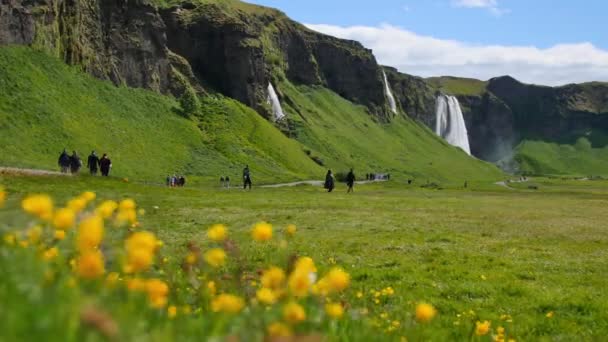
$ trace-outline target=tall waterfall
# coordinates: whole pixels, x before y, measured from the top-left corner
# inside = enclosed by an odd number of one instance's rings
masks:
[[[387,79],[387,77],[383,69],[382,73],[383,75],[383,79],[385,87],[385,92],[388,99],[390,108],[393,113],[397,115],[397,108],[395,99]]]
[[[436,134],[444,138],[447,142],[464,150],[467,154],[471,155],[467,129],[458,99],[454,96],[442,95],[438,95],[436,103]]]
[[[285,115],[281,106],[279,99],[275,90],[271,83],[269,83],[268,86],[268,94],[267,101],[269,105],[271,105],[275,121],[277,121],[285,117]]]

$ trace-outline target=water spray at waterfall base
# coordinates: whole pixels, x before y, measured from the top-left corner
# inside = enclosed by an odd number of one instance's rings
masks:
[[[467,129],[461,108],[458,100],[455,96],[439,95],[436,102],[436,126],[435,133],[454,146],[459,147],[468,154],[471,155]]]
[[[396,101],[393,94],[387,79],[386,72],[385,74],[384,69],[382,72],[383,76],[383,80],[385,88],[385,92],[388,99],[390,110],[395,114],[397,114],[397,110]]]
[[[285,117],[285,115],[282,108],[277,94],[274,88],[270,82],[268,85],[268,94],[267,101],[269,105],[271,105],[274,118],[275,122]]]

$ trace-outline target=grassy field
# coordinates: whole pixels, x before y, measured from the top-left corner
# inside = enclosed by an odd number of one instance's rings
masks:
[[[168,268],[178,269],[189,241],[205,244],[207,227],[215,223],[225,223],[240,249],[240,267],[255,271],[280,248],[250,244],[249,230],[252,224],[264,220],[273,224],[277,230],[294,223],[299,228],[288,250],[313,257],[321,273],[335,264],[342,265],[352,278],[350,289],[341,299],[347,306],[346,317],[337,322],[308,324],[300,327],[305,332],[316,332],[333,340],[399,339],[404,336],[411,340],[473,340],[490,341],[500,325],[508,336],[519,341],[542,340],[602,340],[608,332],[608,293],[605,281],[608,268],[608,235],[604,228],[607,217],[608,182],[541,179],[532,180],[539,190],[528,190],[528,183],[515,184],[509,189],[488,183],[471,183],[468,189],[427,190],[394,182],[356,187],[355,194],[347,195],[342,185],[331,195],[309,186],[273,189],[255,189],[251,192],[210,188],[174,189],[123,182],[113,179],[3,177],[0,183],[7,187],[8,199],[4,210],[0,211],[0,231],[26,227],[32,222],[17,210],[22,197],[31,192],[49,192],[61,203],[85,190],[97,191],[98,199],[133,198],[147,212],[139,221],[163,240],[162,255],[169,258]],[[100,338],[95,328],[87,328],[80,313],[83,306],[92,305],[108,313],[119,327],[119,336],[125,339],[165,340],[171,338],[193,340],[212,335],[262,338],[263,326],[256,325],[250,315],[272,316],[272,310],[247,312],[232,318],[209,317],[206,313],[179,315],[173,320],[163,319],[164,314],[135,307],[132,301],[85,283],[76,292],[58,284],[40,288],[31,282],[42,278],[40,269],[32,266],[32,256],[20,248],[22,259],[9,258],[9,246],[0,247],[0,264],[7,269],[0,282],[0,335],[2,340],[31,339],[83,340]],[[414,307],[421,301],[431,303],[438,311],[437,317],[429,323],[418,323],[414,317]],[[491,320],[491,334],[474,337],[475,321]],[[389,286],[395,290],[394,297],[375,296],[370,290],[378,291]],[[188,297],[171,289],[170,304]],[[123,233],[109,228],[106,240],[118,239]]]

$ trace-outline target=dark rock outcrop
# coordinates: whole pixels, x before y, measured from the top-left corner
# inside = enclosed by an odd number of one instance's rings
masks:
[[[384,66],[383,67],[395,98],[402,110],[409,116],[425,124],[432,129],[434,129],[436,120],[435,114],[436,98],[436,94],[437,90],[430,85],[422,78],[398,72],[395,68]]]

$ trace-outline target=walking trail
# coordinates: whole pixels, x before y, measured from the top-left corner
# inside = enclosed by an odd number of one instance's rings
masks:
[[[259,187],[264,188],[273,188],[288,187],[292,187],[302,185],[322,186],[324,185],[324,181],[318,180],[305,180],[307,181],[302,181],[287,183],[271,184],[259,186]],[[377,180],[373,181],[358,181],[354,183],[360,185],[367,184],[383,182],[386,182],[386,180]]]
[[[70,174],[60,173],[60,172],[44,170],[34,169],[17,168],[9,167],[0,167],[0,175],[11,175],[34,176],[70,176]]]
[[[524,179],[526,180],[513,180],[496,182],[495,184],[506,188],[512,190],[517,190],[517,189],[510,186],[509,184],[512,183],[523,183],[528,182],[532,179],[528,178]]]

